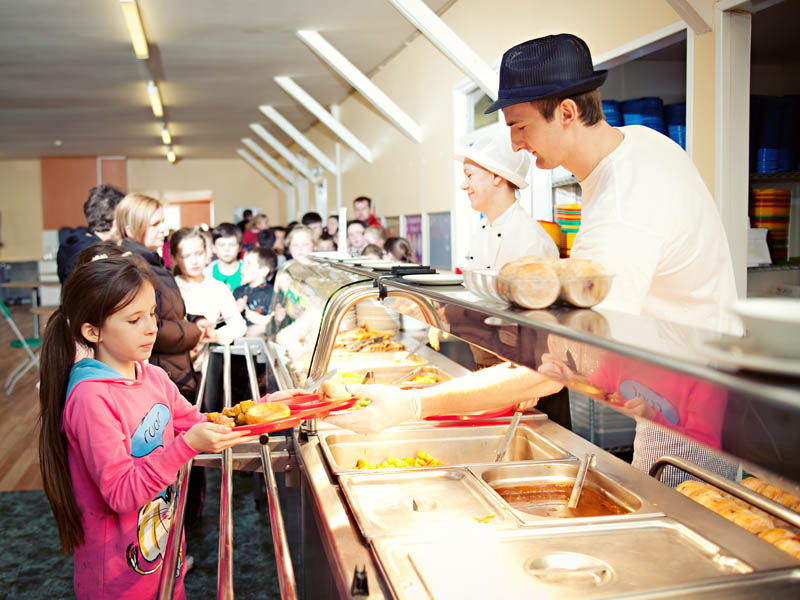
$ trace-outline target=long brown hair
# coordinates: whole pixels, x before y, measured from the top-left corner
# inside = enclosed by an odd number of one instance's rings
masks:
[[[179,265],[183,260],[180,256],[181,251],[180,246],[185,240],[195,238],[200,239],[203,243],[204,250],[208,253],[208,240],[202,228],[198,226],[192,227],[185,227],[176,231],[170,236],[169,245],[169,251],[174,263],[173,270],[173,274],[177,276],[183,274]]]
[[[68,555],[84,541],[81,513],[74,494],[67,453],[67,438],[62,429],[62,418],[70,372],[75,360],[77,344],[94,347],[81,333],[81,326],[86,322],[100,328],[107,318],[130,303],[144,284],[153,280],[146,262],[139,255],[115,256],[113,245],[108,244],[97,254],[98,247],[89,247],[82,252],[78,265],[67,281],[62,292],[62,304],[48,321],[42,345],[40,365],[40,420],[39,459],[44,488],[58,527],[62,551]]]

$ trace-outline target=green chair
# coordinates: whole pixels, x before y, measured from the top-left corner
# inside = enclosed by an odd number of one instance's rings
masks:
[[[11,348],[23,348],[26,352],[28,356],[24,361],[17,366],[7,378],[4,385],[4,391],[7,397],[11,394],[17,382],[34,366],[39,367],[39,357],[37,353],[38,349],[41,344],[41,338],[25,338],[22,334],[14,321],[10,312],[5,304],[0,299],[0,309],[4,317],[18,339],[10,342]]]

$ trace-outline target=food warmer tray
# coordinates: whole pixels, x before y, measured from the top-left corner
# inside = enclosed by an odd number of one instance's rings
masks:
[[[432,540],[426,537],[382,538],[370,540],[381,567],[396,597],[405,600],[439,598],[539,598],[578,599],[659,596],[666,589],[712,581],[719,583],[738,582],[739,577],[752,572],[751,567],[729,552],[672,519],[662,519],[559,529],[502,531],[488,528],[455,533],[446,539]]]
[[[466,469],[423,469],[376,473],[357,473],[341,474],[339,483],[364,537],[369,538],[384,536],[421,535],[447,538],[453,530],[462,533],[472,528],[516,528],[516,523],[501,502],[486,491],[477,479]]]

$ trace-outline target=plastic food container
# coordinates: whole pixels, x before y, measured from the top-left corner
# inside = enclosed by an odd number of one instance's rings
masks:
[[[601,266],[588,260],[580,259],[563,259],[530,257],[517,260],[504,266],[497,275],[497,291],[505,299],[523,308],[534,309],[546,308],[558,299],[575,307],[586,308],[596,305],[606,298],[610,290],[613,276],[604,273]]]

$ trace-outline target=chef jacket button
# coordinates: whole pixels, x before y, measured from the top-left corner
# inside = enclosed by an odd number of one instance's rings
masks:
[[[483,224],[482,229],[485,229],[486,227],[486,225],[484,225]]]
[[[471,256],[470,255],[469,260],[473,260],[474,258],[475,257]]]
[[[498,238],[501,237],[501,233],[498,233],[497,236]]]
[[[486,265],[488,266],[485,268],[490,269],[492,268],[491,265]]]

